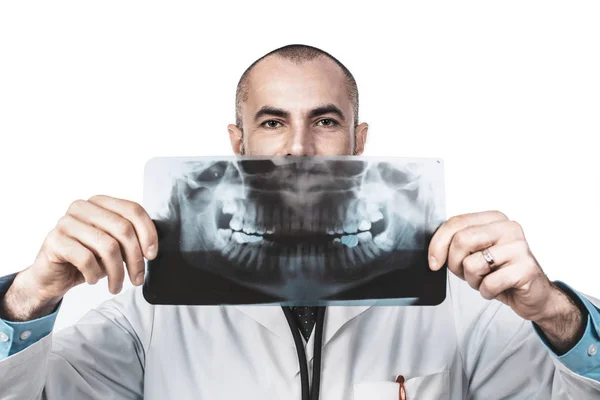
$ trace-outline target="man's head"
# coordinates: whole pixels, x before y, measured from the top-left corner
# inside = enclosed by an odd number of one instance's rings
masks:
[[[254,62],[241,76],[236,93],[236,124],[229,124],[228,129],[233,150],[236,154],[269,156],[278,155],[292,155],[297,156],[362,154],[369,126],[365,123],[358,123],[358,92],[356,83],[350,71],[331,55],[319,49],[304,45],[290,45],[272,51]]]

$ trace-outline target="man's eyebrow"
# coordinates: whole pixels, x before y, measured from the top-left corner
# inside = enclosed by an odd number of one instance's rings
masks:
[[[325,104],[327,105],[320,106],[310,111],[309,116],[310,119],[326,114],[336,114],[341,120],[345,121],[345,118],[342,112],[338,107],[333,104]]]
[[[283,118],[288,118],[290,113],[282,109],[270,106],[263,106],[254,116],[254,120],[257,121],[262,117],[265,116],[275,116]]]

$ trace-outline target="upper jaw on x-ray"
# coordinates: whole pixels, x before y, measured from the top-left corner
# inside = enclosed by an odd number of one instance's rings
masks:
[[[159,218],[177,221],[178,247],[183,257],[191,266],[218,274],[255,290],[284,299],[316,299],[334,295],[394,269],[411,267],[411,250],[423,250],[432,234],[442,220],[440,210],[434,201],[431,172],[418,163],[369,160],[365,158],[279,157],[266,159],[244,157],[235,159],[192,160],[184,163],[183,173],[174,178],[168,208]]]

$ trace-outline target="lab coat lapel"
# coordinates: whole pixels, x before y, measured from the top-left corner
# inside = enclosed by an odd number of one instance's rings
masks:
[[[291,339],[293,345],[293,341],[289,326],[280,306],[249,305],[233,306],[278,336]],[[324,326],[323,345],[326,345],[345,324],[359,315],[374,305],[376,300],[365,302],[363,306],[328,306],[325,316]]]
[[[333,306],[327,307],[324,323],[323,342],[323,347],[325,347],[346,325],[349,322],[373,306],[377,301],[375,300],[363,302],[364,306]],[[314,356],[314,329],[306,346],[307,359],[310,363]],[[297,373],[299,373],[299,369],[298,367]]]
[[[234,307],[285,341],[291,346],[295,348],[293,337],[284,314],[280,306],[248,305]],[[323,348],[344,328],[346,324],[373,306],[378,301],[374,301],[365,302],[363,306],[333,306],[327,307],[324,323],[323,342]],[[309,340],[305,345],[307,360],[310,364],[314,356],[314,330]],[[299,374],[300,370],[296,357],[294,361],[296,365],[295,370],[295,375]]]
[[[241,305],[234,307],[263,326],[274,334],[284,339],[288,339],[291,346],[294,346],[293,338],[289,327],[281,306],[277,305],[272,306],[268,305]]]

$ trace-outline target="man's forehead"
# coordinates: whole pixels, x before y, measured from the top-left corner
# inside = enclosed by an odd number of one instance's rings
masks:
[[[305,109],[324,104],[335,104],[345,111],[350,104],[349,94],[344,73],[339,66],[332,61],[324,57],[320,57],[299,63],[279,57],[268,57],[257,64],[251,72],[249,77],[247,89],[247,105],[251,108],[258,108],[267,105],[284,108],[294,108]]]

